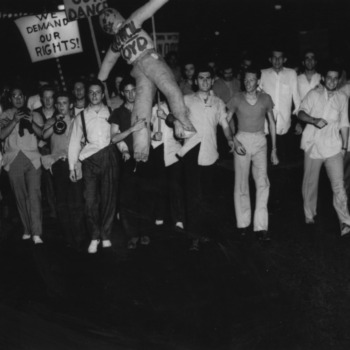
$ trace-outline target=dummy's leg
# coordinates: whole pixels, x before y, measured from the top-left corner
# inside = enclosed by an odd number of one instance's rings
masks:
[[[132,124],[141,119],[145,119],[147,123],[147,128],[144,128],[139,131],[133,133],[134,157],[136,161],[141,161],[146,162],[148,158],[150,145],[150,124],[152,107],[153,101],[155,94],[155,87],[151,80],[148,79],[139,68],[138,66],[134,66],[131,75],[135,78],[136,82],[136,97],[134,107],[132,113]]]
[[[179,87],[176,82],[173,74],[171,70],[160,56],[154,53],[145,56],[139,60],[137,64],[147,77],[155,83],[158,88],[165,96],[170,106],[171,111],[177,120],[179,120],[185,131],[191,132],[191,136],[196,131],[188,118],[188,111],[186,105],[185,107],[183,96]]]

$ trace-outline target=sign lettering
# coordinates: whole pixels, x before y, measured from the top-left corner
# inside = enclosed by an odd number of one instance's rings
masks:
[[[34,62],[82,52],[82,47],[77,22],[69,22],[66,17],[65,12],[61,12],[53,13],[22,17],[15,21],[26,43],[32,62]]]
[[[65,9],[68,21],[74,21],[83,18],[98,15],[102,12],[102,10],[108,7],[107,0],[64,0]]]

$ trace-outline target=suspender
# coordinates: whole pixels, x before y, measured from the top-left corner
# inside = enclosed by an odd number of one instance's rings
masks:
[[[87,136],[86,123],[85,124],[84,109],[80,114],[81,116],[82,126],[84,138],[85,140],[85,144],[88,143],[89,143]]]

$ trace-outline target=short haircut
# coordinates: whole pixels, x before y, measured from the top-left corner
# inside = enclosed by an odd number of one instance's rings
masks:
[[[132,85],[136,87],[136,81],[133,77],[129,76],[127,76],[121,81],[119,89],[121,93],[124,90],[127,85]]]
[[[244,72],[244,78],[247,73],[255,74],[258,80],[261,78],[261,70],[257,67],[252,65],[252,66],[247,67]]]
[[[72,98],[71,94],[65,91],[59,90],[61,91],[58,91],[55,95],[55,103],[57,103],[58,98],[63,97],[69,98],[68,99],[70,104],[71,100],[72,102]]]
[[[78,79],[80,78],[76,79],[73,81],[71,90],[74,90],[75,84],[80,83],[81,83],[85,86],[83,87],[86,87],[86,81],[82,78]]]
[[[316,52],[312,49],[306,49],[308,50],[304,50],[302,58],[303,61],[305,58],[306,54],[311,53],[315,56],[316,59]]]
[[[324,67],[323,71],[323,75],[324,77],[326,76],[328,72],[332,71],[333,72],[338,72],[339,79],[341,77],[342,73],[343,70],[341,66],[333,62],[328,62]]]
[[[9,91],[9,95],[11,99],[14,90],[20,90],[22,92],[23,96],[27,97],[26,96],[26,91],[23,86],[19,84],[14,84],[16,85],[12,85]]]
[[[270,54],[271,55],[270,58],[272,56],[274,52],[281,52],[285,58],[286,56],[286,52],[285,48],[284,48],[280,46],[276,45],[276,46],[271,47]]]
[[[210,77],[212,78],[214,77],[214,73],[213,68],[206,64],[200,64],[196,69],[195,76],[194,74],[195,79],[198,79],[199,74],[205,72],[206,72],[210,73]]]
[[[92,87],[90,86],[96,86],[96,85],[100,87],[103,94],[105,91],[105,87],[103,83],[98,79],[92,79],[88,82],[87,86],[87,90],[88,90]]]
[[[52,85],[47,84],[42,86],[41,86],[39,90],[39,94],[42,99],[43,96],[45,91],[52,91],[55,95],[56,90],[54,86]]]

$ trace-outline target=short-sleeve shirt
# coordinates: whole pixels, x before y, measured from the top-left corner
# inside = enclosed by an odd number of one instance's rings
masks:
[[[236,114],[238,121],[238,129],[239,131],[256,133],[254,132],[264,132],[265,118],[267,112],[272,112],[274,105],[270,95],[261,92],[257,94],[257,99],[256,104],[252,105],[248,103],[243,92],[234,95],[232,99],[228,102],[227,106],[229,110]]]
[[[119,127],[120,132],[124,132],[130,128],[132,124],[131,119],[131,111],[125,107],[124,103],[123,105],[113,111],[109,120],[110,123],[118,125]],[[128,147],[129,153],[133,155],[133,138],[132,134],[129,134],[124,140]]]
[[[310,91],[306,96],[302,102],[300,109],[312,117],[325,119],[328,124],[321,129],[319,129],[313,125],[307,124],[302,136],[301,145],[302,149],[310,154],[310,158],[317,159],[324,159],[335,155],[341,151],[342,145],[342,141],[340,133],[340,129],[344,127],[349,127],[348,114],[348,100],[345,94],[338,91],[329,99],[326,89],[323,86]]]
[[[131,64],[141,56],[145,52],[148,50],[154,49],[153,41],[146,32],[142,29],[136,27],[133,21],[126,21],[115,36],[111,45],[111,50],[114,52],[120,52],[121,56],[127,61],[127,63]]]

